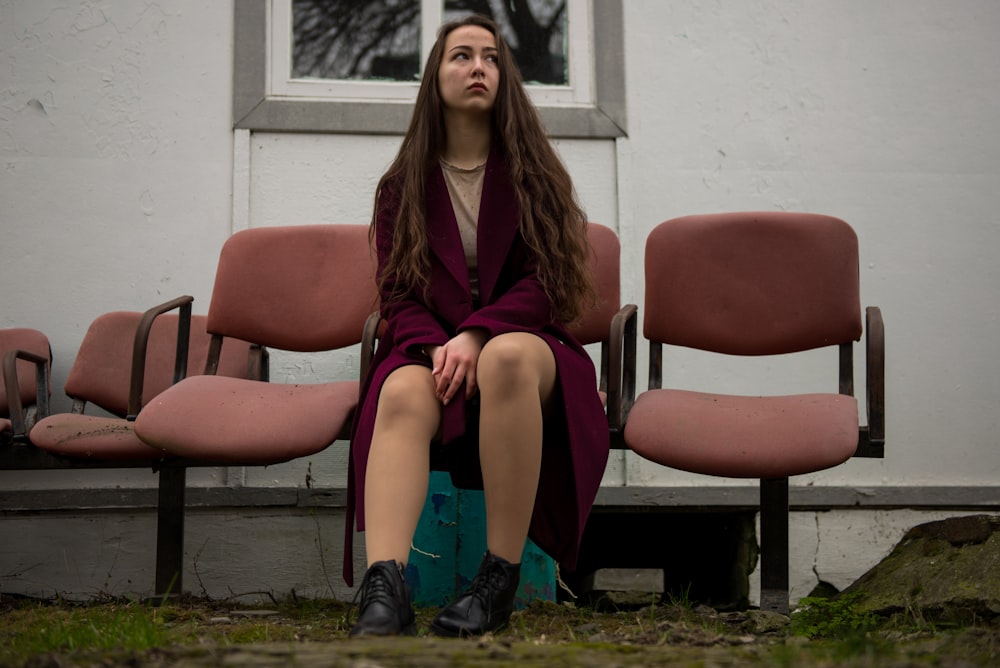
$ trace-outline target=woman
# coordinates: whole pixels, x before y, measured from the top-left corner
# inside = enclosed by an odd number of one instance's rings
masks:
[[[396,158],[377,186],[372,228],[378,259],[381,306],[387,325],[363,388],[352,435],[352,509],[365,536],[368,567],[360,591],[359,617],[350,635],[387,635],[413,632],[413,613],[403,573],[433,467],[450,471],[457,486],[484,488],[488,549],[471,587],[436,617],[430,631],[445,636],[478,635],[501,627],[509,620],[519,579],[519,562],[527,536],[567,568],[573,568],[583,528],[606,464],[609,446],[606,418],[596,388],[596,373],[589,356],[565,329],[594,296],[587,269],[586,217],[575,200],[570,178],[554,151],[525,92],[510,50],[491,19],[474,16],[442,26],[429,56],[410,125]],[[344,577],[352,584],[349,564]]]

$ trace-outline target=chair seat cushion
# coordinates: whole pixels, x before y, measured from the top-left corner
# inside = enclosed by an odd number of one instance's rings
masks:
[[[359,384],[356,380],[319,384],[285,384],[206,375],[188,377],[164,391],[143,408],[136,420],[136,433],[147,443],[179,456],[222,463],[258,465],[282,462],[318,452],[333,443],[352,415],[358,401]]]
[[[710,475],[744,478],[779,478],[826,469],[844,462],[854,454],[858,441],[858,411],[855,397],[837,394],[807,394],[788,396],[751,397],[662,389],[644,392],[637,399],[627,418],[623,437],[628,447],[646,459],[677,469]]]
[[[31,441],[35,446],[56,454],[77,458],[114,461],[144,461],[155,462],[169,456],[162,450],[148,446],[136,436],[133,423],[121,418],[96,416],[73,413],[63,413],[49,416],[39,421],[32,429],[29,435]]]

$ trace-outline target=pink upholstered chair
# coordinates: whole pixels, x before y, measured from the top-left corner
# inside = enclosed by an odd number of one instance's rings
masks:
[[[643,334],[650,347],[648,389],[637,396],[626,417],[624,441],[628,448],[646,459],[668,467],[715,476],[760,479],[761,565],[761,608],[788,613],[788,477],[837,466],[853,456],[882,456],[884,440],[884,335],[880,309],[866,308],[866,425],[860,425],[853,378],[853,343],[863,336],[859,283],[858,240],[852,228],[842,220],[824,215],[781,212],[752,212],[680,217],[659,224],[647,238],[645,249],[645,293]],[[724,393],[662,388],[664,344],[738,356],[781,355],[830,346],[839,347],[839,370],[832,370],[830,392],[773,396],[736,396]],[[774,366],[795,361],[775,357]]]
[[[33,425],[37,409],[39,388],[44,399],[48,397],[49,391],[47,371],[52,359],[50,343],[46,335],[39,330],[27,328],[0,329],[0,355],[4,356],[3,366],[12,365],[13,372],[5,372],[0,368],[0,431],[7,437],[15,434],[23,436]]]
[[[134,420],[144,405],[143,399],[154,397],[181,378],[203,372],[209,345],[205,315],[190,315],[192,297],[181,297],[144,312],[120,311],[103,314],[94,320],[88,328],[66,380],[64,391],[73,401],[71,412],[42,416],[29,433],[31,444],[60,456],[114,462],[155,462],[170,457],[169,453],[147,445],[135,435]],[[248,378],[255,360],[260,360],[261,352],[242,340],[229,343],[218,373],[231,377]],[[86,414],[88,404],[101,409],[107,414]],[[181,308],[181,314],[169,312]]]
[[[306,353],[329,351],[359,343],[366,318],[375,304],[374,269],[366,225],[312,225],[262,228],[240,231],[228,239],[221,250],[206,325],[211,341],[203,375],[187,377],[154,398],[135,419],[136,434],[151,446],[168,452],[191,465],[267,465],[313,454],[348,436],[351,418],[358,401],[359,383],[357,379],[311,384],[270,383],[266,375],[262,379],[226,377],[220,373],[221,357],[234,339],[265,348]],[[166,534],[177,548],[157,559],[157,593],[181,592],[183,526],[173,525]],[[168,499],[170,505],[183,507],[183,486],[175,485],[179,493]]]
[[[307,225],[250,229],[233,234],[222,247],[207,319],[207,331],[213,336],[205,375],[187,377],[155,398],[136,418],[136,434],[151,446],[184,458],[220,464],[251,465],[273,464],[316,453],[348,434],[351,418],[358,401],[359,383],[357,379],[308,384],[279,383],[218,376],[214,368],[225,341],[235,338],[273,349],[309,353],[339,349],[360,343],[365,320],[375,305],[374,259],[369,248],[367,225]]]

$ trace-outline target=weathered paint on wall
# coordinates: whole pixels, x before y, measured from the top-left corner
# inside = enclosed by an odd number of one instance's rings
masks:
[[[349,601],[354,594],[341,579],[343,530],[343,513],[312,509],[294,512],[255,509],[235,511],[189,510],[186,517],[184,591],[216,599],[241,598],[264,601],[296,594],[305,597],[330,597]],[[150,547],[155,544],[155,511],[116,513],[67,513],[3,518],[0,522],[4,536],[22,536],[25,541],[0,540],[0,575],[3,592],[40,597],[63,596],[77,601],[103,594],[150,596],[155,573]],[[356,572],[363,573],[366,564],[361,550],[354,558]]]
[[[991,0],[884,0],[772,0],[749,4],[630,0],[624,4],[628,138],[558,143],[591,218],[617,228],[623,243],[623,298],[642,306],[642,241],[653,225],[674,215],[737,209],[799,209],[835,214],[853,223],[861,240],[863,303],[882,307],[887,331],[887,456],[884,461],[858,460],[828,472],[794,479],[793,484],[860,486],[953,485],[971,488],[995,486],[1000,470],[997,405],[1000,400],[1000,324],[997,195],[1000,190],[1000,135],[993,130],[1000,111],[999,5]],[[5,237],[0,245],[0,326],[34,326],[48,332],[55,348],[54,387],[61,387],[83,332],[97,314],[114,309],[141,309],[180,294],[194,294],[196,312],[206,311],[218,249],[235,228],[283,224],[367,221],[375,179],[396,151],[398,137],[234,133],[231,127],[232,3],[56,0],[0,2],[0,223]],[[4,592],[149,590],[148,559],[112,546],[149,541],[125,513],[75,517],[0,515],[2,546],[0,570]],[[817,577],[843,584],[876,563],[907,528],[935,513],[863,510],[794,514],[793,598],[805,594]],[[264,531],[248,543],[240,537],[255,516],[215,525],[204,534],[264,560],[253,572],[217,570],[208,579],[213,596],[248,589],[324,591],[326,579],[314,565],[302,576],[282,572],[282,545],[310,546],[315,527],[292,510],[259,520],[260,527],[290,526],[279,538]],[[344,485],[344,448],[342,444],[309,460],[266,468],[192,471],[191,486],[253,486]],[[705,356],[674,350],[667,381],[688,388],[719,380],[738,392],[740,374],[813,387],[830,360],[827,354],[808,356],[789,373],[757,361],[712,367]],[[0,488],[18,490],[155,486],[155,477],[144,471],[0,473]],[[275,378],[307,381],[356,374],[356,354],[314,358],[276,353]],[[615,456],[605,484],[702,486],[708,480]],[[188,560],[192,570],[202,535],[195,519],[189,523]],[[339,573],[337,530],[327,544]],[[83,547],[96,534],[107,550]]]
[[[184,579],[186,591],[219,599],[236,597],[265,601],[290,595],[350,600],[354,593],[341,580],[342,513],[321,511],[294,512],[263,510],[232,512],[199,510],[188,513]],[[131,513],[68,513],[5,517],[0,522],[4,536],[19,536],[20,541],[0,540],[0,582],[3,592],[40,597],[62,596],[73,601],[101,595],[150,595],[154,575],[148,547],[156,538],[153,512]],[[919,524],[961,514],[951,511],[856,511],[792,513],[790,567],[791,597],[794,601],[808,595],[820,580],[843,589],[887,555],[908,529]],[[759,600],[759,577],[756,573],[750,579],[752,603]],[[357,574],[363,572],[364,556],[359,549],[353,557]]]

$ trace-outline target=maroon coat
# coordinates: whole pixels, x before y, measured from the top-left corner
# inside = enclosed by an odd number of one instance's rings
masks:
[[[556,360],[558,381],[554,400],[559,407],[545,420],[542,469],[530,530],[531,540],[570,571],[575,566],[580,539],[610,453],[607,419],[597,391],[596,371],[589,355],[561,324],[552,321],[550,303],[538,279],[532,255],[518,231],[519,210],[502,154],[494,150],[488,159],[482,193],[478,231],[478,266],[481,307],[474,310],[463,247],[448,190],[440,166],[431,171],[427,186],[427,225],[431,263],[431,305],[413,298],[382,306],[387,323],[367,378],[363,384],[353,426],[350,457],[347,542],[344,577],[349,585],[353,584],[350,541],[355,510],[358,528],[363,530],[365,473],[374,425],[379,388],[392,371],[407,364],[431,365],[421,352],[422,345],[442,345],[464,329],[483,328],[490,337],[509,332],[532,332],[546,340]],[[482,488],[478,457],[477,411],[465,401],[463,388],[444,409],[441,442],[432,449],[432,468],[450,471],[457,487]],[[398,201],[389,183],[376,210],[376,249],[380,268],[388,258]]]

